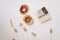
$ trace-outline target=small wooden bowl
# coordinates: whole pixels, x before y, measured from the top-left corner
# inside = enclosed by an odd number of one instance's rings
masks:
[[[29,15],[25,15],[23,19],[25,23],[29,25],[33,24],[34,20],[33,22],[33,18]]]
[[[28,5],[25,4],[21,6],[19,10],[21,14],[26,14],[29,10]]]

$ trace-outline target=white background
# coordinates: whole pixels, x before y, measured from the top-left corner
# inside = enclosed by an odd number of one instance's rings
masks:
[[[0,0],[0,40],[12,40],[12,38],[15,38],[16,40],[50,40],[52,38],[52,40],[60,40],[60,0]],[[22,4],[27,4],[29,6],[29,12],[27,13],[33,17],[34,20],[34,24],[29,26],[29,25],[27,25],[23,22],[23,17],[24,17],[24,15],[22,15],[19,13],[19,9]],[[36,12],[38,9],[41,9],[42,7],[46,7],[49,12],[49,14],[51,16],[52,19],[44,23],[42,23],[38,20],[38,18],[36,17]],[[13,21],[14,26],[18,30],[18,33],[15,33],[12,27],[11,27],[11,25],[10,25],[10,17]],[[33,31],[34,32],[38,35],[36,37],[32,36],[31,32]],[[53,34],[52,35],[50,35],[49,30],[51,28],[53,29]],[[23,22],[23,27],[19,27],[19,22],[21,22],[22,21]],[[26,27],[28,31],[26,32],[23,31],[23,29],[21,28]],[[51,36],[51,37],[50,36]]]

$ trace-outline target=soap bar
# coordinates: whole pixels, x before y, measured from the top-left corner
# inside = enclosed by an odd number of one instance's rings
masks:
[[[41,22],[42,23],[43,23],[51,19],[50,15],[48,13],[47,9],[44,7],[43,7],[37,11],[37,16]]]

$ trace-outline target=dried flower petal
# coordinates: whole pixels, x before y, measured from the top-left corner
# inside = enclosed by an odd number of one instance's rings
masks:
[[[52,28],[50,28],[50,32],[52,35],[53,31]]]
[[[32,34],[33,36],[37,36],[36,35],[33,31]]]
[[[23,29],[26,33],[27,29],[24,27],[23,28]]]
[[[13,28],[13,24],[12,19],[10,19],[10,23]]]
[[[20,23],[19,25],[21,28],[22,24],[22,23]]]
[[[18,32],[17,29],[14,28],[14,31],[17,32]]]
[[[15,40],[15,38],[12,38],[12,40]]]

